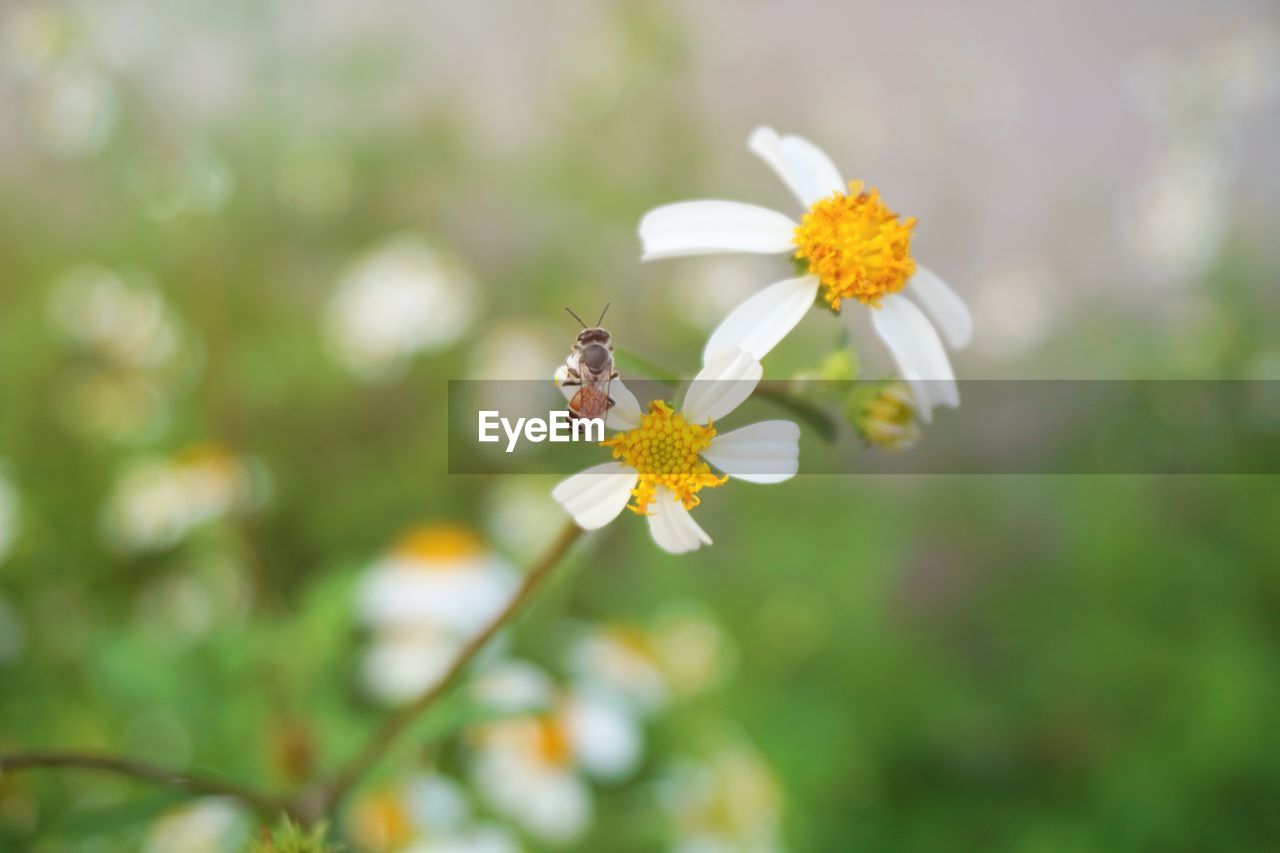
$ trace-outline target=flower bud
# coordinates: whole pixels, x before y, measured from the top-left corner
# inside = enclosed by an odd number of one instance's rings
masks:
[[[846,407],[846,416],[863,440],[869,445],[888,450],[901,450],[914,446],[922,435],[916,416],[916,406],[910,391],[904,383],[896,381],[859,384],[848,397]]]

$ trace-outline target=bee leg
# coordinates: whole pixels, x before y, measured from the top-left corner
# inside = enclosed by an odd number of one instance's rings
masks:
[[[620,374],[617,370],[613,371],[610,377],[610,380],[614,380],[619,378]]]
[[[581,379],[565,379],[560,382],[561,387],[576,387],[581,385],[582,383]]]

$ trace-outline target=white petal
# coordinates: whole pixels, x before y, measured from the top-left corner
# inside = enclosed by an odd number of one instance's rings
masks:
[[[552,771],[530,779],[524,793],[525,801],[519,808],[518,817],[530,833],[545,841],[561,846],[580,836],[590,822],[592,811],[591,794],[585,783],[575,775],[564,771]]]
[[[773,420],[754,424],[714,437],[709,447],[701,454],[704,459],[731,477],[757,483],[775,483],[782,482],[794,476],[798,469],[798,444],[800,429],[795,423],[783,420]]]
[[[688,422],[706,425],[708,420],[718,420],[733,411],[752,394],[763,373],[762,365],[748,353],[733,346],[720,351],[707,363],[692,381],[684,399],[681,411]]]
[[[506,659],[477,674],[470,684],[470,689],[477,702],[488,710],[509,714],[544,710],[552,704],[556,688],[549,675],[535,665],[522,661]]]
[[[614,780],[624,777],[634,770],[641,756],[642,739],[635,719],[618,703],[603,696],[584,693],[572,701],[566,710],[566,726],[576,756],[585,770],[600,779]]]
[[[710,545],[713,541],[697,524],[683,505],[670,490],[664,487],[659,487],[649,508],[648,522],[651,535],[660,548],[674,554],[684,553],[699,549],[703,544]]]
[[[791,135],[780,137],[772,128],[759,127],[749,137],[748,146],[751,151],[761,157],[791,190],[806,208],[815,202],[837,191],[845,191],[845,184],[838,170],[827,155],[818,147],[804,138]]]
[[[919,308],[903,297],[893,294],[883,298],[880,309],[871,308],[873,325],[878,334],[889,348],[904,380],[910,385],[919,405],[919,412],[923,420],[930,421],[932,405],[959,406],[959,394],[952,369],[937,333]]]
[[[908,283],[907,292],[917,300],[937,325],[951,347],[957,349],[967,346],[972,337],[972,317],[966,305],[957,293],[930,270],[918,265],[916,272]]]
[[[616,430],[629,430],[639,425],[642,414],[640,403],[632,392],[626,388],[621,379],[614,379],[609,384],[609,396],[614,402],[614,406],[610,408],[606,420],[606,427]],[[580,389],[580,385],[565,385],[564,381],[568,378],[568,365],[563,365],[555,372],[555,381],[565,399],[570,401]]]
[[[642,219],[639,226],[643,260],[727,252],[786,253],[792,250],[796,224],[785,215],[769,209],[737,202],[716,200],[699,200],[671,204],[649,211]]]
[[[609,396],[614,402],[614,406],[609,410],[606,423],[609,428],[617,430],[628,430],[637,427],[640,423],[642,412],[640,403],[633,393],[627,389],[620,379],[613,379],[609,385]]]
[[[587,469],[559,483],[552,491],[553,498],[564,506],[580,527],[587,530],[600,528],[612,521],[625,508],[637,478],[635,470],[619,462],[611,462]]]
[[[736,346],[759,361],[790,332],[807,313],[816,298],[819,280],[816,276],[807,275],[773,284],[740,304],[719,325],[710,336],[703,352],[703,364],[726,347]]]

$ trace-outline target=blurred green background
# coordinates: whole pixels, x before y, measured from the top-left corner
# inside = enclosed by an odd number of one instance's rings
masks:
[[[743,145],[760,122],[809,137],[919,223],[914,246],[975,311],[975,346],[954,358],[960,378],[1280,378],[1279,169],[1280,22],[1267,3],[963,4],[504,2],[474,4],[138,2],[6,3],[0,69],[0,749],[89,746],[279,789],[340,763],[385,713],[361,688],[357,669],[368,638],[352,603],[363,572],[409,527],[438,521],[467,525],[519,567],[563,524],[545,478],[447,477],[444,453],[448,379],[547,377],[574,332],[561,307],[588,314],[611,300],[610,327],[622,346],[677,371],[694,371],[705,334],[741,296],[787,274],[785,262],[753,256],[639,264],[635,225],[647,208],[678,199],[721,196],[788,209],[780,186]],[[697,517],[717,544],[681,559],[662,554],[631,516],[587,538],[508,645],[564,679],[568,625],[651,622],[671,601],[695,605],[731,650],[724,677],[647,721],[644,759],[624,781],[594,786],[595,818],[569,850],[674,850],[681,830],[654,787],[670,758],[726,736],[750,746],[778,788],[777,837],[718,850],[1272,850],[1280,843],[1280,540],[1273,534],[1280,489],[1271,477],[845,477],[707,492]],[[0,850],[220,849],[155,845],[155,825],[183,798],[156,788],[72,770],[0,777]],[[444,712],[370,781],[377,786],[422,764],[465,764],[462,714]],[[816,363],[840,340],[837,322],[815,311],[766,363],[767,376],[785,377]],[[868,376],[884,372],[878,345],[865,329],[852,335]],[[339,815],[335,833],[360,849],[379,849]]]

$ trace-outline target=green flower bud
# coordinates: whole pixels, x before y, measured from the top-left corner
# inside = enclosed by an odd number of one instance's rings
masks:
[[[914,446],[922,435],[916,416],[916,408],[910,391],[904,383],[896,381],[860,384],[848,397],[846,405],[846,416],[863,440],[869,445],[888,450],[902,450]]]

